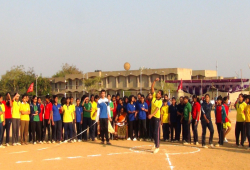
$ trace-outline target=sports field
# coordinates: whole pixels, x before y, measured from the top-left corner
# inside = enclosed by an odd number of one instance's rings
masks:
[[[4,149],[0,149],[0,165],[1,169],[34,169],[38,170],[43,169],[104,169],[149,169],[153,170],[164,169],[227,169],[250,169],[250,151],[247,151],[246,148],[236,148],[235,145],[234,129],[235,123],[235,111],[232,111],[228,114],[232,121],[232,130],[227,138],[229,142],[223,145],[225,146],[218,148],[212,148],[204,149],[199,145],[184,146],[180,143],[161,142],[160,151],[156,154],[152,154],[150,150],[153,144],[152,142],[117,141],[112,141],[112,146],[102,145],[98,143],[101,141],[92,142],[68,143],[57,145],[59,144],[39,144],[35,145],[31,144],[23,146],[11,146]],[[214,135],[214,144],[218,141],[217,127],[214,125],[215,134]],[[201,126],[199,123],[199,141],[201,144]],[[210,135],[208,130],[207,137]],[[249,144],[245,143],[245,147]]]

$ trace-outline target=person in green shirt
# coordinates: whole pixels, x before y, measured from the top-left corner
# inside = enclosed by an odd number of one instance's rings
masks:
[[[84,130],[91,126],[91,116],[92,106],[90,101],[89,103],[89,97],[86,97],[85,100],[83,107],[83,130]],[[87,132],[86,130],[83,134],[83,140],[86,141],[87,141]]]
[[[186,145],[190,144],[191,143],[190,130],[191,117],[192,107],[190,103],[187,101],[189,100],[188,96],[185,96],[183,101],[185,106],[184,107],[183,115],[182,119],[183,125],[183,144]]]
[[[41,106],[37,104],[37,96],[33,96],[32,103],[30,105],[30,110],[31,114],[30,115],[30,119],[32,134],[33,144],[36,144],[37,140],[40,143],[42,143],[41,138],[41,131],[40,122],[39,113],[41,112],[40,107]]]

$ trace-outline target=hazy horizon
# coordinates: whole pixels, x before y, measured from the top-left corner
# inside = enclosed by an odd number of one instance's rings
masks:
[[[250,62],[249,51],[250,37],[250,11],[250,1],[236,1],[230,0],[214,1],[201,1],[197,0],[189,1],[168,1],[158,0],[154,1],[140,0],[136,1],[126,0],[117,1],[113,0],[101,1],[95,0],[57,1],[40,0],[34,1],[6,1],[0,0],[0,29],[1,33],[0,44],[0,54],[2,63],[0,74],[1,76],[14,65],[24,65],[25,68],[34,67],[35,72],[49,78],[60,69],[63,63],[72,64],[84,72],[91,72],[95,70],[110,71],[123,70],[123,64],[128,61],[131,65],[131,70],[138,70],[141,65],[151,69],[164,68],[189,68],[195,70],[216,70],[216,59],[218,62],[218,75],[225,77],[236,77],[236,72],[243,71],[243,78],[250,78],[250,70],[248,66]]]

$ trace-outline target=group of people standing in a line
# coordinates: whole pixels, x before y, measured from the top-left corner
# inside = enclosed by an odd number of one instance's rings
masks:
[[[209,143],[210,147],[214,147],[213,142],[214,129],[211,116],[211,112],[214,106],[210,101],[210,97],[207,93],[201,103],[198,97],[194,95],[191,102],[188,96],[180,97],[178,105],[175,97],[169,100],[168,95],[164,95],[162,90],[155,92],[154,86],[158,78],[152,83],[151,92],[146,97],[140,93],[136,96],[132,96],[122,98],[118,95],[106,95],[106,91],[102,89],[100,96],[91,94],[90,98],[85,95],[80,99],[71,97],[62,97],[60,104],[56,95],[51,99],[48,94],[45,98],[45,104],[38,96],[33,96],[31,100],[25,93],[20,100],[20,95],[16,93],[12,99],[8,92],[3,101],[3,96],[0,96],[0,148],[5,147],[2,145],[5,132],[6,130],[6,146],[10,145],[10,128],[12,124],[12,146],[28,144],[28,140],[34,144],[41,143],[54,143],[84,141],[90,140],[95,141],[99,134],[103,145],[106,138],[106,144],[111,144],[109,141],[109,128],[114,129],[115,133],[111,134],[112,138],[119,139],[124,139],[136,141],[154,141],[153,153],[159,152],[160,136],[160,126],[162,126],[163,136],[163,141],[180,142],[182,133],[182,141],[185,146],[191,144],[191,136],[190,127],[192,127],[193,135],[193,143],[198,146],[198,125],[201,121],[202,131],[202,146],[208,149],[205,140],[207,128],[210,132]],[[244,146],[246,136],[250,142],[250,96],[240,94],[238,99],[235,104],[237,112],[236,125],[235,129],[236,145],[240,147]],[[229,110],[228,97],[218,96],[215,106],[215,123],[218,131],[219,141],[215,146],[218,147],[228,140],[225,138],[231,129],[231,121],[228,116]],[[239,136],[241,133],[241,143],[239,143]],[[89,128],[89,135],[87,135],[87,128]],[[50,131],[52,128],[52,137]]]

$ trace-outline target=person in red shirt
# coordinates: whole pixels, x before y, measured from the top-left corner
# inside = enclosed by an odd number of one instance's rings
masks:
[[[6,146],[9,146],[9,140],[10,132],[10,128],[12,120],[11,107],[12,109],[12,102],[11,98],[10,93],[6,93],[6,96],[4,101],[1,102],[4,104],[5,108],[5,125],[3,126],[2,141],[3,142],[5,130],[6,130]]]
[[[196,145],[200,144],[198,142],[198,129],[197,131],[199,121],[201,108],[199,100],[197,96],[198,95],[193,95],[193,99],[192,114],[192,127],[194,140],[194,144]]]
[[[40,97],[38,97],[38,104],[40,107],[41,112],[39,114],[40,123],[41,133],[40,132],[42,138],[43,135],[43,131],[44,125],[43,121],[44,109],[44,103],[43,105],[42,101]]]
[[[50,122],[51,124],[50,119],[52,112],[52,103],[50,101],[50,96],[48,95],[46,95],[46,102],[44,116],[44,128],[43,139],[43,143],[46,143],[45,138],[46,136],[46,128],[48,132],[48,141],[47,143],[50,144],[51,142],[51,136],[50,131],[51,127]]]

